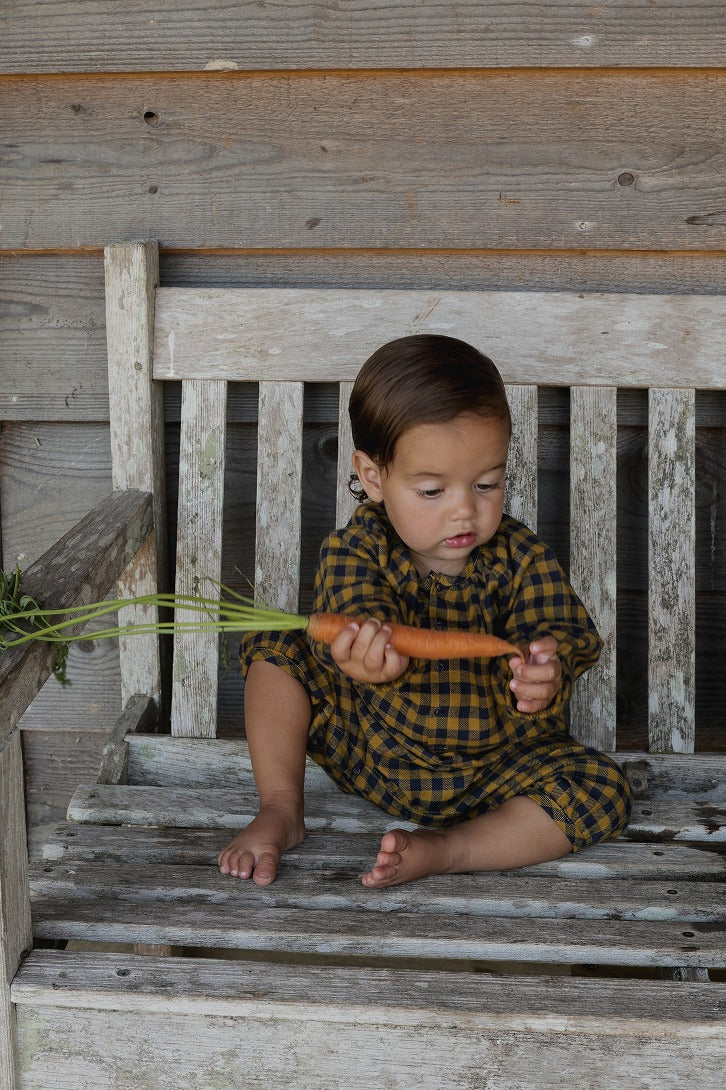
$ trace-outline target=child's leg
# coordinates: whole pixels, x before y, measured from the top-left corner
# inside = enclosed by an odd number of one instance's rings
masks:
[[[311,714],[310,702],[303,686],[274,664],[257,660],[250,665],[245,686],[245,722],[251,760],[260,801],[258,813],[254,820],[234,838],[220,854],[218,860],[220,871],[235,877],[252,878],[256,884],[267,885],[275,879],[281,854],[304,840],[304,778],[307,737]]]
[[[400,884],[425,876],[443,873],[458,873],[508,869],[559,858],[569,853],[573,847],[561,829],[538,803],[524,795],[506,800],[499,808],[445,829],[407,831],[395,829],[384,834],[376,861],[372,869],[362,876],[363,885],[374,888]]]

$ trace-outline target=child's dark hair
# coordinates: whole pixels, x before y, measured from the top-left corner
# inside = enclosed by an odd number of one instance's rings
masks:
[[[396,445],[404,431],[417,424],[446,422],[463,413],[472,413],[504,421],[511,431],[511,416],[504,385],[498,370],[491,359],[464,341],[442,335],[420,334],[396,339],[382,346],[365,362],[356,379],[349,402],[349,411],[355,448],[363,451],[382,469],[393,462]],[[348,488],[361,502],[368,497],[353,473]]]

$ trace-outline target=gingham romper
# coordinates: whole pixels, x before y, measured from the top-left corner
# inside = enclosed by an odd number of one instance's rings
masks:
[[[557,698],[543,713],[520,714],[508,685],[511,675],[506,657],[488,660],[412,660],[402,676],[388,684],[364,684],[351,679],[334,664],[328,648],[299,632],[256,633],[245,636],[240,655],[245,673],[252,661],[262,659],[276,664],[306,687],[313,708],[307,751],[343,790],[368,798],[394,817],[426,826],[450,825],[499,806],[507,799],[521,794],[536,800],[566,834],[575,849],[619,833],[627,823],[632,800],[621,769],[606,756],[571,739],[563,714],[575,679],[598,659],[601,638],[550,549],[520,522],[506,515],[492,540],[472,552],[463,572],[455,577],[432,572],[422,581],[407,549],[393,529],[381,504],[360,504],[346,528],[330,535],[323,543],[315,585],[313,610],[337,612],[422,627],[485,630],[521,646],[549,633],[557,639],[564,680]]]

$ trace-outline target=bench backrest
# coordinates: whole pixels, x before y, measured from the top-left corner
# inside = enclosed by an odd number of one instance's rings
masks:
[[[563,386],[570,390],[570,575],[605,639],[601,662],[578,685],[573,708],[573,731],[586,742],[607,750],[616,749],[617,489],[617,388],[648,389],[649,744],[652,752],[693,752],[695,732],[695,390],[725,388],[726,301],[724,297],[519,292],[298,289],[157,289],[157,262],[154,244],[131,244],[107,248],[107,309],[114,485],[154,491],[160,534],[164,526],[163,443],[159,383],[182,380],[176,591],[193,593],[208,578],[220,580],[227,383],[245,381],[259,382],[255,596],[271,605],[297,611],[300,562],[303,384],[337,382],[340,392],[336,522],[343,525],[354,505],[347,488],[352,450],[346,402],[357,371],[369,354],[386,340],[414,332],[438,332],[460,337],[484,349],[497,363],[507,384],[515,422],[507,489],[507,509],[535,528],[537,517],[538,387]],[[174,648],[172,733],[193,736],[215,734],[218,657],[217,636],[180,635]],[[158,690],[156,649],[137,637],[122,648],[125,692]],[[155,559],[147,556],[151,583],[164,560],[164,543],[158,540]]]

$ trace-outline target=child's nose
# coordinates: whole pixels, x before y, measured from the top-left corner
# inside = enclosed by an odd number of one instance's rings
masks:
[[[473,493],[468,489],[463,489],[456,495],[453,510],[455,517],[461,519],[471,518],[476,510]]]

